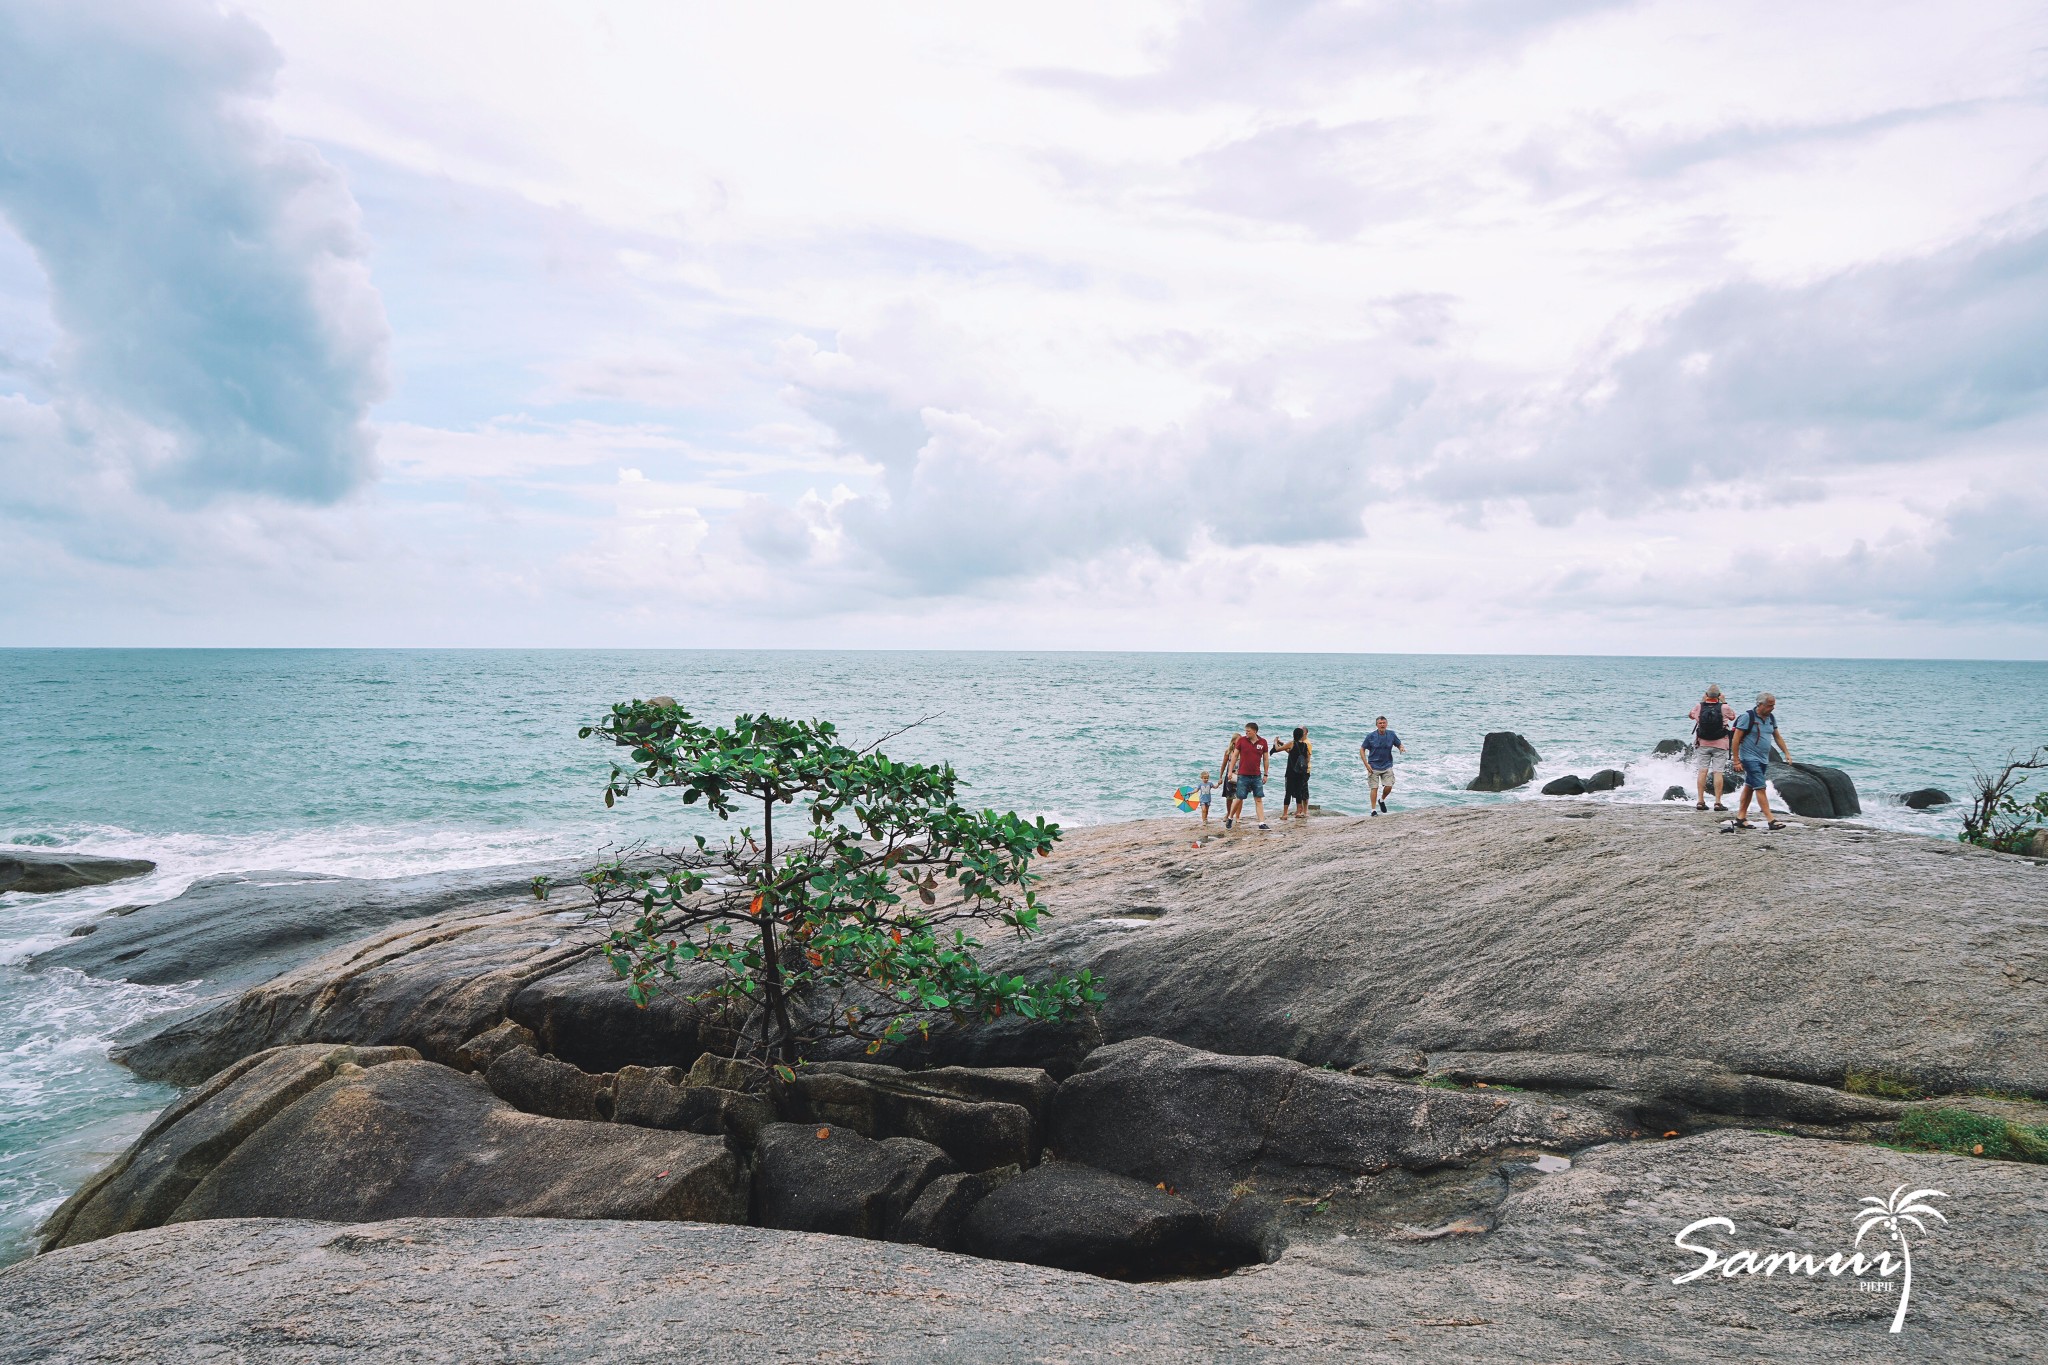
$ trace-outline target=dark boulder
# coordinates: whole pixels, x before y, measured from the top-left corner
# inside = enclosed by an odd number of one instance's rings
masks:
[[[1399,1167],[1424,1171],[1513,1147],[1576,1148],[1622,1136],[1627,1128],[1600,1110],[1320,1070],[1278,1057],[1221,1056],[1151,1037],[1105,1047],[1091,1056],[1082,1071],[1062,1084],[1053,1110],[1052,1149],[1062,1161],[1081,1162],[1150,1183],[1165,1182],[1197,1206],[1216,1213],[1250,1189],[1268,1200],[1325,1189],[1336,1182]]]
[[[1601,792],[1617,789],[1625,785],[1625,774],[1619,770],[1608,768],[1597,771],[1587,779],[1585,784],[1587,792]]]
[[[966,1218],[979,1201],[1020,1174],[1017,1167],[1007,1166],[984,1172],[941,1175],[931,1181],[889,1235],[889,1240],[945,1250],[959,1250]]]
[[[617,1072],[612,1091],[613,1119],[618,1122],[656,1128],[733,1136],[744,1148],[753,1147],[761,1130],[776,1119],[773,1109],[766,1096],[692,1082],[697,1071],[686,1073],[676,1068],[644,1068],[630,1065]]]
[[[1685,787],[1676,785],[1666,787],[1661,799],[1665,801],[1683,801],[1687,794]]]
[[[1038,1158],[1040,1120],[1054,1086],[1043,1072],[1020,1069],[947,1068],[929,1072],[912,1072],[870,1064],[824,1063],[799,1071],[793,1080],[776,1089],[777,1112],[792,1122],[840,1125],[869,1137],[911,1137],[940,1146],[967,1170],[984,1170],[1005,1165],[1029,1166]]]
[[[498,1097],[527,1113],[562,1119],[601,1121],[611,1119],[613,1105],[612,1076],[593,1075],[552,1056],[540,1054],[531,1047],[517,1047],[500,1054],[485,1071],[485,1081]]]
[[[738,1161],[719,1138],[601,1123],[565,1121],[522,1113],[495,1097],[481,1078],[384,1050],[305,1047],[266,1053],[174,1109],[58,1214],[44,1232],[50,1245],[67,1245],[131,1227],[214,1218],[307,1218],[349,1223],[394,1218],[528,1217],[745,1221],[748,1186]]]
[[[1499,792],[1523,786],[1533,779],[1540,755],[1521,735],[1510,732],[1490,732],[1484,739],[1478,777],[1468,784],[1468,790]]]
[[[1652,752],[1655,756],[1682,756],[1687,752],[1688,746],[1685,741],[1677,739],[1665,739],[1657,742]]]
[[[143,876],[155,871],[156,863],[147,860],[32,852],[20,849],[10,849],[0,853],[0,893],[49,894]]]
[[[618,975],[603,957],[591,956],[538,979],[514,995],[506,1013],[535,1032],[544,1050],[589,1071],[613,1071],[628,1065],[652,1067],[681,1064],[702,1054],[708,1044],[719,1040],[710,1009],[691,999],[716,980],[715,968],[698,967],[642,1008],[634,1003]]]
[[[969,1212],[962,1231],[962,1245],[973,1254],[1131,1280],[1153,1279],[1219,1270],[1229,1265],[1216,1248],[1210,1220],[1189,1203],[1152,1184],[1078,1164],[1059,1162],[1040,1166],[988,1194]]]
[[[1897,798],[1900,803],[1913,810],[1923,810],[1953,803],[1953,798],[1942,790],[1930,787],[1915,790],[1900,794]]]
[[[876,1141],[842,1127],[781,1123],[762,1128],[757,1141],[754,1204],[755,1222],[764,1227],[877,1239],[889,1237],[933,1179],[957,1171],[945,1152],[925,1142],[898,1137]]]
[[[1585,781],[1576,775],[1567,775],[1552,780],[1541,787],[1541,794],[1548,796],[1576,796],[1583,795],[1587,789]]]
[[[1803,763],[1786,763],[1774,760],[1767,766],[1766,777],[1791,812],[1805,818],[1831,819],[1850,818],[1862,812],[1852,780],[1839,769]]]

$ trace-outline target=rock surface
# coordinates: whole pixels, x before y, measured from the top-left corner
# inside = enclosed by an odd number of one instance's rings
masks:
[[[967,1215],[960,1240],[971,1254],[1124,1279],[1151,1279],[1216,1270],[1232,1263],[1217,1255],[1210,1220],[1189,1203],[1156,1185],[1082,1165],[1055,1162],[1029,1171],[983,1198]]]
[[[1468,790],[1499,792],[1524,785],[1533,779],[1540,756],[1533,746],[1520,735],[1510,732],[1491,732],[1484,737],[1478,777],[1468,784]]]
[[[1840,769],[1801,763],[1786,763],[1774,760],[1766,768],[1766,778],[1792,813],[1806,818],[1845,819],[1861,814],[1861,807],[1852,780]]]
[[[745,1171],[719,1138],[610,1124],[544,1118],[520,1112],[495,1097],[480,1078],[412,1058],[403,1049],[359,1050],[308,1046],[281,1050],[256,1058],[171,1109],[115,1165],[78,1193],[44,1228],[47,1246],[68,1245],[154,1224],[251,1217],[312,1218],[351,1223],[403,1216],[637,1218],[742,1221],[747,1214],[748,1188]]]
[[[202,983],[217,989],[239,988],[265,979],[386,926],[524,892],[530,902],[531,867],[369,880],[290,872],[255,872],[202,879],[171,900],[98,921],[92,936],[39,954],[32,965],[69,967],[96,977],[148,984]],[[154,864],[134,864],[143,872]]]
[[[1652,753],[1656,756],[1677,756],[1685,754],[1689,747],[1686,741],[1678,739],[1665,739],[1657,742],[1653,748]]]
[[[1550,780],[1540,789],[1543,796],[1581,796],[1588,790],[1586,780],[1573,773]]]
[[[156,863],[146,860],[36,852],[23,849],[9,849],[0,853],[0,893],[48,894],[143,876],[155,870]]]
[[[764,1227],[865,1238],[886,1238],[895,1235],[905,1215],[934,1178],[954,1174],[958,1169],[941,1149],[912,1138],[896,1137],[876,1141],[844,1128],[781,1123],[768,1125],[760,1132],[756,1150],[754,1221]]]
[[[1276,1057],[1221,1056],[1151,1037],[1100,1048],[1059,1090],[1052,1131],[1053,1149],[1062,1159],[1169,1186],[1212,1213],[1247,1191],[1276,1201],[1396,1167],[1427,1170],[1511,1148],[1573,1150],[1624,1135],[1630,1126],[1596,1110],[1529,1098],[1444,1089],[1315,1069]]]
[[[1918,789],[1900,794],[1896,800],[1913,810],[1923,810],[1949,804],[1954,800],[1947,793],[1939,789],[1930,787]]]
[[[1216,1279],[1136,1284],[884,1243],[702,1224],[420,1219],[351,1226],[275,1220],[180,1224],[74,1247],[0,1271],[0,1362],[341,1359],[371,1365],[432,1360],[671,1362],[684,1342],[692,1359],[751,1361],[775,1354],[885,1361],[1049,1359],[1611,1361],[1863,1362],[1886,1358],[1998,1362],[2038,1358],[2048,1319],[2037,1276],[2048,1255],[2048,1168],[1733,1132],[1592,1150],[1559,1175],[1495,1172],[1467,1185],[1431,1185],[1400,1172],[1400,1187],[1302,1214],[1302,1233],[1281,1260]],[[1901,1186],[1938,1189],[1950,1221],[1915,1243],[1911,1313],[1901,1337],[1887,1335],[1897,1293],[1859,1293],[1848,1280],[1743,1277],[1671,1283],[1700,1260],[1672,1244],[1677,1230],[1702,1217],[1732,1218],[1738,1232],[1709,1242],[1825,1255],[1850,1248],[1858,1199]]]
[[[1590,792],[1600,792],[1618,789],[1626,784],[1626,775],[1618,769],[1607,768],[1599,770],[1586,779],[1586,790]]]
[[[1679,785],[1671,785],[1666,788],[1661,799],[1665,801],[1681,801],[1685,799],[1687,794],[1686,789]]]

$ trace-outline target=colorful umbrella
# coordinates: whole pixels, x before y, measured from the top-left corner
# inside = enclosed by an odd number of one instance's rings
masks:
[[[1180,788],[1175,790],[1174,795],[1177,807],[1184,812],[1191,812],[1198,809],[1199,803],[1197,794],[1191,789]]]

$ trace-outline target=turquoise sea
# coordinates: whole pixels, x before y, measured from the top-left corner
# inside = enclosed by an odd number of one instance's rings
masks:
[[[1543,753],[1538,780],[1612,765],[1628,773],[1627,786],[1599,800],[1650,801],[1689,776],[1676,762],[1647,756],[1656,740],[1686,733],[1684,713],[1711,680],[1740,704],[1770,688],[1795,757],[1846,768],[1862,791],[1869,824],[1953,838],[1960,811],[1908,812],[1885,796],[1928,784],[1962,796],[1973,768],[2048,740],[2048,663],[1553,657],[692,651],[0,651],[0,842],[155,859],[160,870],[144,880],[53,896],[0,895],[0,1261],[23,1254],[32,1227],[170,1097],[105,1060],[113,1031],[188,998],[179,988],[115,985],[21,967],[23,960],[111,906],[168,899],[201,875],[263,868],[377,876],[590,854],[608,843],[672,837],[685,819],[675,804],[639,794],[608,813],[597,796],[612,755],[574,732],[613,700],[669,692],[705,718],[761,709],[831,718],[862,742],[921,718],[925,722],[887,745],[892,756],[954,762],[979,802],[1077,824],[1172,814],[1170,791],[1219,761],[1227,735],[1248,718],[1275,734],[1306,724],[1317,749],[1313,799],[1334,810],[1365,810],[1356,744],[1380,712],[1405,741],[1396,808],[1534,799],[1535,786],[1499,797],[1465,793],[1486,730],[1515,729]]]

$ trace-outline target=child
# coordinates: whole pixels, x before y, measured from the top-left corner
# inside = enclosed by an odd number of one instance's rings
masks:
[[[1204,770],[1201,774],[1198,789],[1202,824],[1209,824],[1212,798],[1215,786],[1210,771]]]

